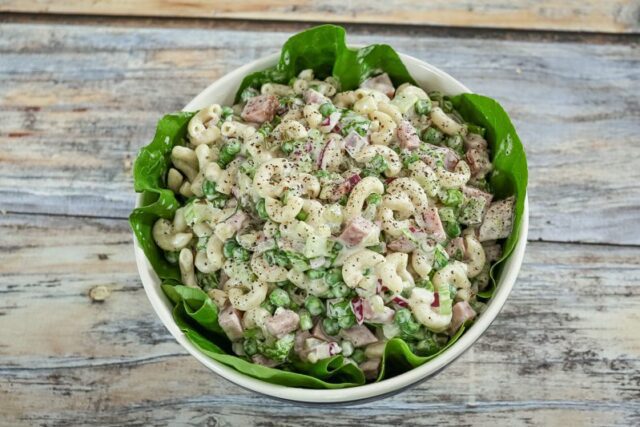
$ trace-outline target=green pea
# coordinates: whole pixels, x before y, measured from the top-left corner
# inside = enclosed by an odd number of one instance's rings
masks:
[[[366,199],[367,204],[372,205],[376,205],[382,202],[382,197],[381,195],[376,193],[371,193]]]
[[[225,106],[223,108],[222,106],[221,117],[223,119],[233,115],[233,110],[231,107]]]
[[[313,322],[311,316],[311,314],[306,310],[301,310],[299,311],[299,315],[300,321],[299,319],[300,329],[303,330],[310,330],[313,326]]]
[[[335,106],[332,103],[328,102],[323,104],[319,106],[319,112],[325,117],[326,117],[335,112],[336,110]]]
[[[336,284],[337,283],[342,281],[342,275],[341,268],[334,268],[330,270],[325,274],[324,279],[327,284],[331,286]]]
[[[348,296],[351,290],[344,282],[338,282],[331,287],[332,293],[336,298],[342,298]]]
[[[448,189],[442,201],[446,206],[453,207],[458,207],[462,204],[463,200],[463,194],[460,190],[454,189]]]
[[[258,201],[256,205],[256,209],[258,214],[261,219],[265,220],[269,219],[269,217],[266,211],[265,200],[263,198]]]
[[[255,165],[252,160],[247,160],[240,165],[239,169],[241,173],[245,174],[251,178],[253,178],[255,174],[256,169]]]
[[[366,357],[364,352],[365,351],[359,348],[356,348],[351,356],[351,359],[358,364],[359,364],[365,361]]]
[[[233,238],[226,241],[223,246],[223,255],[227,258],[232,258],[234,253],[234,251],[238,246],[237,242]]]
[[[454,221],[455,222],[446,222],[445,225],[445,230],[447,234],[450,238],[454,238],[460,236],[461,232],[461,231],[460,227],[458,223]]]
[[[324,277],[326,270],[322,269],[314,269],[306,271],[306,274],[309,279],[318,279]]]
[[[459,154],[463,154],[464,152],[464,141],[461,135],[452,135],[445,140],[445,145],[449,147],[453,150],[457,152]]]
[[[274,305],[278,307],[287,307],[291,301],[288,293],[284,289],[280,288],[275,288],[271,293],[269,297],[269,301]]]
[[[297,219],[301,221],[305,221],[308,217],[308,213],[302,210],[297,214],[296,219]]]
[[[414,353],[422,356],[426,356],[431,355],[437,352],[441,348],[430,335],[424,339],[416,343],[414,347]]]
[[[250,253],[247,249],[243,248],[240,246],[236,246],[233,250],[233,255],[232,255],[235,260],[244,261],[248,261],[250,257]]]
[[[343,316],[339,318],[338,319],[338,323],[339,327],[343,329],[347,329],[355,325],[356,324],[356,320],[354,315],[352,313],[351,315]]]
[[[289,141],[285,141],[281,146],[281,151],[287,155],[288,155],[293,151],[295,147],[293,142]]]
[[[429,127],[423,132],[422,137],[423,141],[427,142],[428,143],[436,145],[440,143],[443,139],[444,138],[444,134],[440,131],[439,130],[432,127]]]
[[[453,110],[453,105],[451,101],[447,99],[444,99],[442,103],[442,107],[443,111],[447,113],[451,113]]]
[[[206,197],[206,198],[210,200],[214,198],[217,193],[216,190],[216,183],[212,181],[205,180],[202,185],[202,191]]]
[[[394,322],[398,325],[400,325],[409,321],[411,321],[411,317],[412,317],[410,310],[406,309],[407,308],[402,308],[396,312],[394,318]]]
[[[322,322],[322,326],[324,331],[327,335],[335,335],[339,332],[340,328],[340,327],[337,320],[336,319],[328,318],[324,318]]]
[[[316,316],[322,314],[324,311],[324,305],[318,296],[310,295],[306,299],[304,305],[309,312],[312,316]]]
[[[344,195],[340,198],[339,203],[341,205],[345,207],[348,201],[348,197],[345,195]]]
[[[252,356],[256,354],[258,352],[257,343],[255,339],[251,338],[252,339],[245,339],[243,342],[243,347],[244,351],[248,356]]]
[[[271,314],[273,314],[275,310],[276,307],[272,304],[271,304],[270,300],[264,300],[260,305],[260,307],[265,309],[266,310]]]
[[[437,102],[441,105],[444,99],[444,95],[439,91],[433,91],[428,93],[429,98],[433,101]]]
[[[407,168],[412,164],[420,160],[418,155],[415,153],[411,153],[410,155],[407,155],[402,159],[403,165],[406,169]]]
[[[370,162],[371,169],[380,174],[387,170],[388,169],[388,165],[386,161],[382,155],[378,154],[373,157],[373,158]]]
[[[416,113],[420,115],[424,115],[428,114],[431,110],[432,106],[431,100],[429,99],[421,99],[416,102],[414,106]]]

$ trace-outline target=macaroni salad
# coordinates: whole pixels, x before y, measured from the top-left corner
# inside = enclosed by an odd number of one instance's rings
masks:
[[[244,90],[241,103],[231,107],[214,104],[197,112],[188,125],[188,140],[173,148],[165,185],[186,201],[172,220],[160,219],[153,225],[153,238],[170,262],[179,264],[183,285],[204,289],[219,308],[218,320],[236,354],[270,367],[296,360],[313,363],[337,354],[358,365],[369,379],[377,377],[386,340],[401,336],[418,356],[434,354],[464,325],[480,314],[485,306],[477,294],[488,286],[490,266],[502,256],[499,240],[508,237],[512,230],[514,197],[495,201],[486,178],[492,167],[483,128],[464,122],[447,97],[406,83],[396,88],[385,73],[364,81],[357,90],[340,92],[336,79],[315,80],[312,70],[303,71],[287,85],[267,83],[258,90]]]

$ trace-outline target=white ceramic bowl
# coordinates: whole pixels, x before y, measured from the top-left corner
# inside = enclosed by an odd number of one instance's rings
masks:
[[[519,239],[513,253],[505,265],[495,293],[490,301],[486,310],[455,344],[441,355],[419,367],[398,376],[379,382],[351,388],[331,390],[304,389],[271,384],[245,375],[231,368],[209,358],[192,345],[180,330],[172,318],[172,305],[160,288],[160,281],[134,237],[135,255],[140,276],[147,295],[154,309],[168,330],[185,349],[206,367],[236,385],[275,398],[314,404],[343,403],[371,400],[393,394],[418,383],[434,375],[451,363],[470,347],[487,329],[499,313],[512,289],[523,260],[528,230],[528,203],[525,199],[525,207]],[[280,54],[272,54],[241,67],[223,77],[209,86],[191,101],[183,110],[194,111],[214,103],[230,105],[243,77],[252,72],[262,70],[277,63]],[[448,95],[470,92],[468,88],[446,73],[431,65],[407,55],[399,54],[410,73],[421,87],[440,91]],[[138,198],[137,206],[141,204],[141,198]]]

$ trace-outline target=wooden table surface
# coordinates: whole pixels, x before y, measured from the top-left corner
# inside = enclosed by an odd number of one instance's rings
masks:
[[[0,0],[0,425],[106,425],[193,424],[250,426],[403,424],[478,425],[639,425],[640,421],[640,4],[639,0],[428,2],[310,1],[287,2],[170,0],[52,1]],[[444,69],[474,90],[497,98],[512,115],[529,158],[531,223],[526,258],[515,287],[501,315],[472,349],[437,377],[395,397],[359,406],[310,408],[279,402],[244,391],[209,372],[179,346],[159,322],[144,294],[135,265],[127,217],[135,201],[130,170],[137,150],[151,139],[157,119],[164,113],[178,110],[212,81],[250,60],[278,50],[285,38],[309,25],[298,21],[345,21],[352,43],[383,42]],[[105,285],[111,293],[103,302],[92,301],[90,290]]]

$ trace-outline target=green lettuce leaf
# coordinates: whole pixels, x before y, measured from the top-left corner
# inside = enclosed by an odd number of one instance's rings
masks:
[[[341,90],[349,90],[357,88],[359,84],[374,74],[386,72],[396,86],[406,82],[415,83],[398,55],[390,46],[382,44],[371,45],[360,49],[349,49],[346,44],[346,33],[343,27],[332,25],[322,25],[299,33],[291,37],[284,45],[282,49],[280,59],[277,65],[262,71],[253,73],[244,78],[236,94],[236,102],[238,102],[243,91],[248,88],[259,89],[262,84],[270,82],[286,84],[303,70],[313,68],[316,78],[324,79],[329,76],[333,76],[340,82]]]
[[[451,99],[453,105],[461,114],[466,121],[482,126],[486,129],[486,138],[490,147],[493,166],[493,171],[489,181],[497,200],[514,195],[516,200],[512,233],[505,242],[501,259],[491,267],[491,287],[477,295],[484,298],[490,298],[495,290],[496,281],[504,261],[510,256],[517,242],[520,232],[524,210],[528,177],[527,161],[523,146],[508,115],[497,101],[482,95],[474,94],[461,94]]]
[[[158,276],[162,279],[169,279],[180,280],[180,273],[178,267],[169,263],[165,258],[163,252],[156,244],[152,236],[152,227],[158,218],[172,219],[180,204],[171,190],[166,188],[165,178],[169,168],[171,151],[175,145],[181,144],[186,135],[188,122],[194,114],[181,112],[164,116],[158,123],[154,138],[150,144],[141,149],[135,162],[133,171],[135,192],[142,192],[142,206],[133,210],[129,218],[129,222],[138,242]]]
[[[134,188],[143,194],[143,204],[130,215],[130,224],[139,243],[157,274],[163,281],[162,289],[174,305],[173,315],[176,323],[194,345],[210,357],[247,375],[272,383],[298,387],[317,388],[340,388],[360,385],[365,382],[362,370],[351,364],[344,364],[344,358],[338,355],[314,364],[293,361],[283,369],[267,368],[232,354],[231,344],[220,328],[217,321],[218,310],[207,294],[200,290],[181,286],[179,268],[169,263],[153,240],[151,233],[153,225],[158,218],[171,219],[180,204],[172,192],[166,189],[165,177],[169,168],[171,149],[185,140],[188,122],[194,113],[178,113],[165,116],[160,121],[153,141],[141,150],[134,166]],[[236,100],[245,88],[258,88],[265,82],[287,83],[303,69],[312,68],[319,79],[333,75],[340,83],[342,90],[353,89],[372,75],[387,72],[396,86],[406,82],[415,83],[395,51],[387,45],[374,45],[359,49],[350,49],[346,46],[344,28],[331,25],[323,25],[295,35],[284,44],[278,65],[266,70],[250,74],[242,82],[237,92]],[[514,231],[505,243],[503,257],[491,271],[492,287],[480,295],[489,299],[495,288],[495,278],[499,277],[501,264],[512,252],[520,232],[527,184],[527,165],[523,147],[507,114],[497,102],[481,95],[465,94],[451,98],[453,105],[467,121],[483,126],[492,151],[494,171],[490,181],[498,199],[516,195]],[[379,381],[405,372],[439,356],[457,341],[465,329],[464,325],[437,354],[424,357],[414,354],[407,343],[398,338],[391,339],[385,347]]]

